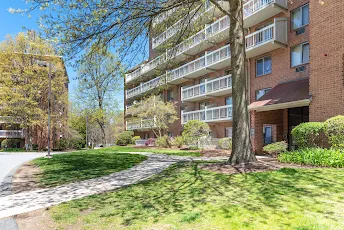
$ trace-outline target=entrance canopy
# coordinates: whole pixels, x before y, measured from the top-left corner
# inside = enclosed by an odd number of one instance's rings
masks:
[[[290,108],[306,106],[310,105],[309,86],[309,78],[305,79],[302,79],[290,82],[284,83],[279,84],[273,88],[263,96],[259,100],[254,102],[249,105],[249,110],[261,111],[266,111],[283,109]]]

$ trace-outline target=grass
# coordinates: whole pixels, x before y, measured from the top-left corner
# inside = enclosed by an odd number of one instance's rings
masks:
[[[114,192],[92,196],[62,204],[54,207],[49,211],[59,229],[72,229],[76,227],[80,229],[210,229],[291,229],[300,230],[331,229],[344,229],[344,170],[330,169],[282,169],[278,171],[246,174],[226,175],[200,170],[197,164],[179,164],[171,167],[159,175],[154,177],[150,180]]]
[[[40,168],[42,172],[39,176],[40,183],[45,186],[55,186],[67,183],[90,179],[103,176],[130,168],[145,160],[147,157],[140,155],[134,155],[123,153],[117,153],[108,147],[100,150],[90,150],[54,155],[52,159],[43,158],[39,158],[32,161],[32,163]]]
[[[178,149],[158,148],[136,148],[133,146],[113,146],[115,147],[110,147],[111,150],[118,152],[147,152],[161,154],[173,155],[182,156],[194,156],[196,157],[201,156],[200,152],[196,151],[182,150]]]

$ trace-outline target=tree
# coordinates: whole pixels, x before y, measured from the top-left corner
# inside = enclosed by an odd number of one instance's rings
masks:
[[[67,87],[68,79],[62,58],[53,56],[57,54],[52,45],[38,36],[32,31],[27,33],[20,33],[15,36],[7,36],[6,40],[0,44],[0,67],[1,79],[0,77],[1,93],[0,102],[1,106],[0,115],[13,119],[8,123],[19,122],[24,131],[27,145],[30,150],[32,148],[33,134],[38,130],[46,130],[48,106],[48,74],[47,67],[43,67],[39,65],[39,61],[47,61],[51,63],[53,67],[52,78],[52,93],[53,97],[52,104],[52,118],[53,130],[64,126],[66,122],[65,116],[67,109]],[[47,146],[44,138],[44,143],[41,144],[40,148],[44,148]]]
[[[53,14],[47,14],[43,17],[43,21],[48,25],[46,32],[49,37],[58,37],[62,44],[68,44],[66,52],[73,56],[90,45],[95,41],[99,44],[110,45],[120,53],[123,60],[127,55],[138,57],[145,43],[145,37],[151,33],[152,29],[152,19],[158,15],[178,7],[178,17],[182,17],[184,13],[186,19],[180,31],[178,42],[185,37],[185,31],[189,28],[195,12],[191,13],[191,9],[201,9],[205,1],[201,0],[160,1],[124,0],[114,1],[110,0],[106,0],[99,2],[74,0],[70,1],[64,0],[60,0],[57,8],[53,0],[48,0],[43,2],[40,0],[30,0],[31,4],[29,11],[39,7],[44,8],[50,7],[58,11]],[[210,0],[217,8],[230,17],[230,38],[233,87],[233,148],[229,163],[234,164],[245,163],[256,160],[251,145],[247,95],[248,94],[245,63],[245,45],[243,23],[243,1],[233,0],[227,0],[230,6],[229,12],[224,8],[215,0]],[[17,12],[24,12],[18,9]],[[50,28],[57,28],[51,31]]]
[[[208,124],[204,122],[195,120],[190,120],[192,121],[188,121],[184,126],[184,130],[182,134],[183,139],[186,144],[196,146],[199,148],[200,147],[200,143],[202,138],[208,138],[210,134],[210,128]]]
[[[78,87],[77,100],[82,103],[84,108],[91,109],[93,112],[93,120],[98,123],[101,131],[101,139],[104,145],[107,141],[106,134],[106,117],[115,109],[117,101],[115,95],[119,90],[122,82],[121,73],[121,67],[115,56],[106,49],[94,47],[94,48],[88,50],[88,52],[80,63],[78,71]]]
[[[144,120],[145,126],[152,130],[157,137],[163,137],[163,132],[167,129],[169,125],[173,124],[177,119],[178,121],[177,112],[174,103],[170,102],[165,102],[158,96],[153,95],[144,100],[143,103],[138,106],[134,106],[131,110],[131,114],[132,114],[138,118]]]

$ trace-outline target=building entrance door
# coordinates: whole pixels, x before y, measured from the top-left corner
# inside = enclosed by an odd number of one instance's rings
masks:
[[[295,150],[297,147],[295,143],[291,134],[292,129],[298,125],[305,122],[309,122],[309,107],[308,106],[304,107],[292,108],[288,109],[288,140],[289,150]]]

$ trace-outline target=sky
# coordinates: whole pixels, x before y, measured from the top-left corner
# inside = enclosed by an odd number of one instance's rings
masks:
[[[0,41],[5,40],[6,35],[10,34],[13,35],[17,34],[17,33],[25,31],[23,28],[24,27],[31,30],[40,31],[37,22],[42,12],[38,11],[32,12],[30,19],[27,15],[17,14],[12,14],[8,12],[9,7],[15,9],[19,8],[23,9],[28,8],[24,0],[0,0]],[[77,74],[72,68],[67,66],[67,70],[70,81],[69,88],[69,93],[70,99],[72,95],[77,84],[75,79]],[[123,108],[123,94],[122,92],[116,95],[120,103],[120,108]]]

